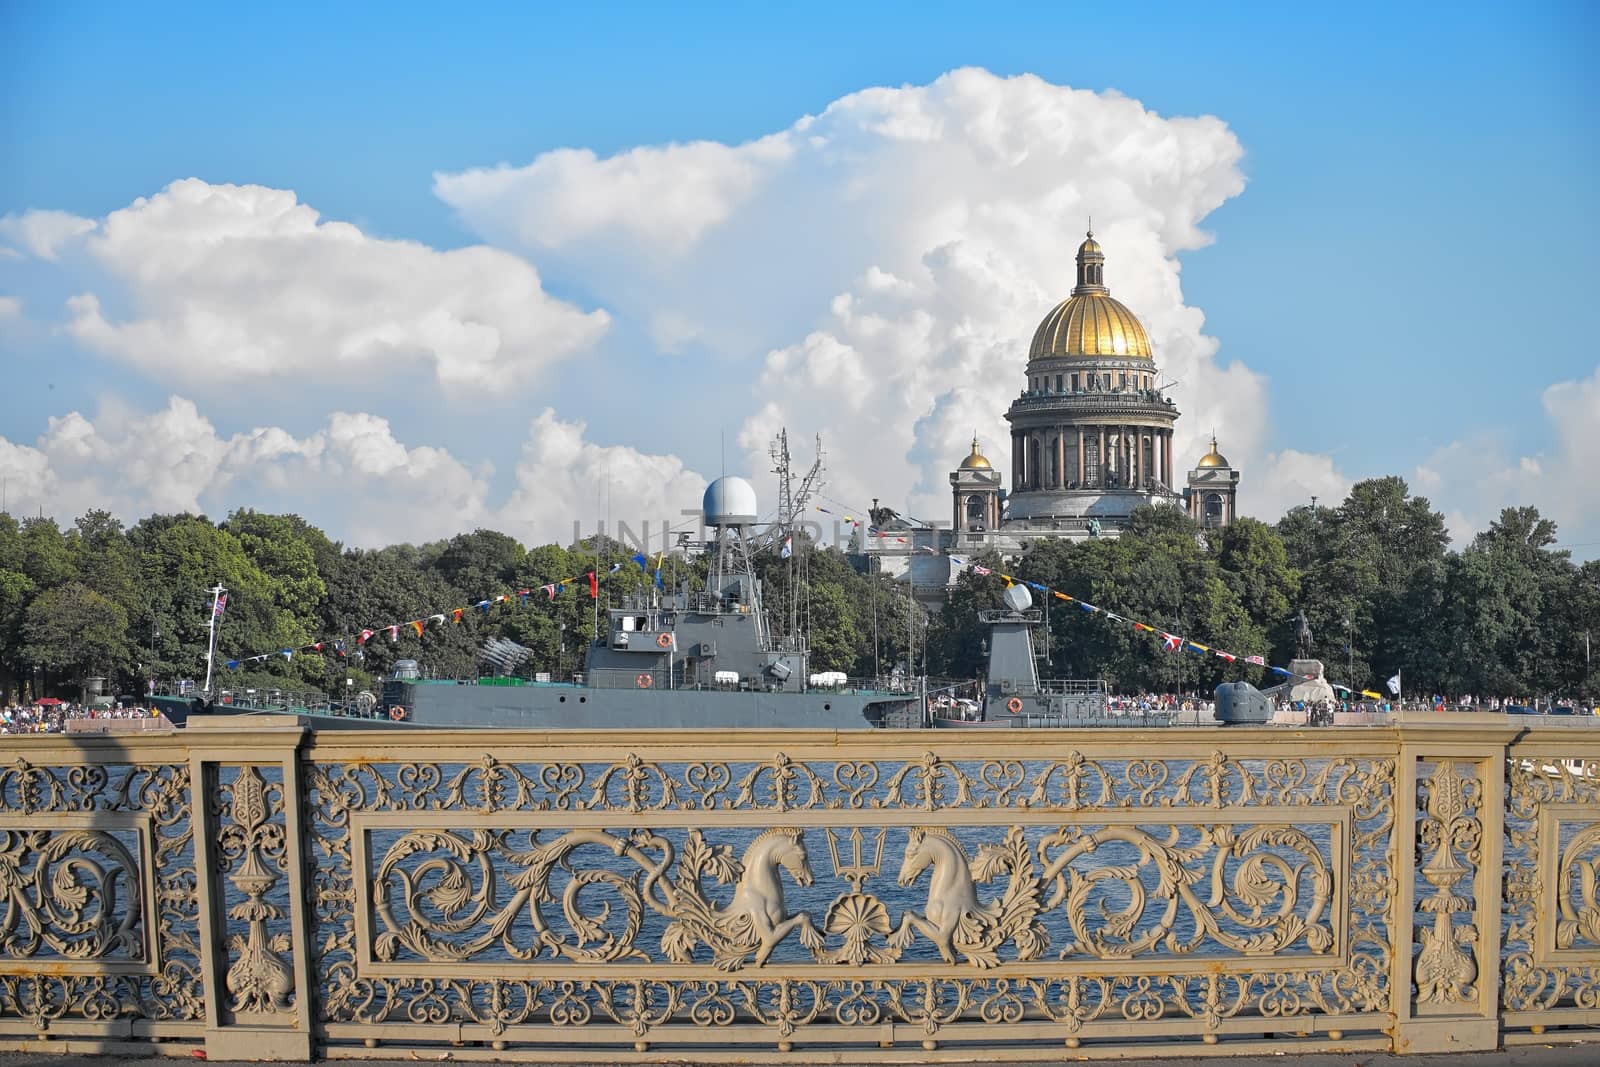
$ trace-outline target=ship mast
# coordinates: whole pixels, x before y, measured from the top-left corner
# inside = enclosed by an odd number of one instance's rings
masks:
[[[219,583],[210,590],[214,596],[209,619],[208,644],[206,656],[206,676],[202,692],[209,699],[211,691],[217,638],[217,626],[225,602],[223,598],[227,590]]]
[[[779,497],[777,519],[765,543],[782,551],[786,540],[791,546],[787,561],[787,598],[783,615],[787,637],[798,637],[800,632],[799,578],[803,580],[806,561],[799,558],[800,546],[792,542],[800,526],[800,519],[809,500],[821,488],[824,465],[824,454],[820,434],[815,437],[816,447],[814,461],[796,489],[793,483],[793,470],[786,427],[780,429],[769,448],[769,454],[774,463],[773,472],[777,477]]]

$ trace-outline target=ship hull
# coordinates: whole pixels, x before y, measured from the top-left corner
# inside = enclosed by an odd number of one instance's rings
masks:
[[[692,689],[644,692],[553,684],[509,686],[390,681],[384,687],[383,708],[401,709],[402,721],[419,726],[450,728],[572,729],[751,729],[796,728],[855,729],[916,725],[917,699],[885,693],[819,692],[802,693]]]

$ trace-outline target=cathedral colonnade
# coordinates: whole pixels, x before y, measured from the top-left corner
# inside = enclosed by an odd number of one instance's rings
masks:
[[[1123,487],[1140,487],[1151,481],[1170,488],[1173,484],[1172,430],[1168,428],[1114,424],[1071,425],[1013,431],[1012,438],[1012,492],[1104,488],[1108,473]]]

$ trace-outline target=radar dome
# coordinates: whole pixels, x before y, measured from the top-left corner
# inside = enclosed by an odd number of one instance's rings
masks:
[[[1007,588],[1003,598],[1007,607],[1014,612],[1025,612],[1032,606],[1032,597],[1029,591],[1024,585],[1014,584]]]
[[[724,476],[713,481],[705,492],[702,505],[706,524],[713,526],[748,525],[754,523],[759,515],[756,494],[751,484],[742,478],[734,476]]]

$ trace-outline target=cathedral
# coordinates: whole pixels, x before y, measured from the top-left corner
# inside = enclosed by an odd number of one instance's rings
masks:
[[[951,475],[951,524],[919,522],[880,512],[861,545],[885,573],[911,573],[918,587],[941,589],[955,577],[947,557],[992,549],[1009,558],[1020,554],[1032,540],[1043,537],[1117,537],[1135,508],[1146,505],[1183,507],[1203,527],[1222,527],[1233,521],[1239,474],[1218,451],[1216,439],[1181,486],[1171,440],[1179,409],[1163,392],[1147,332],[1135,314],[1111,296],[1105,277],[1105,254],[1091,231],[1077,250],[1077,286],[1040,323],[1029,346],[1024,387],[1005,414],[1010,427],[1009,482],[983,453],[975,437],[968,455]]]

